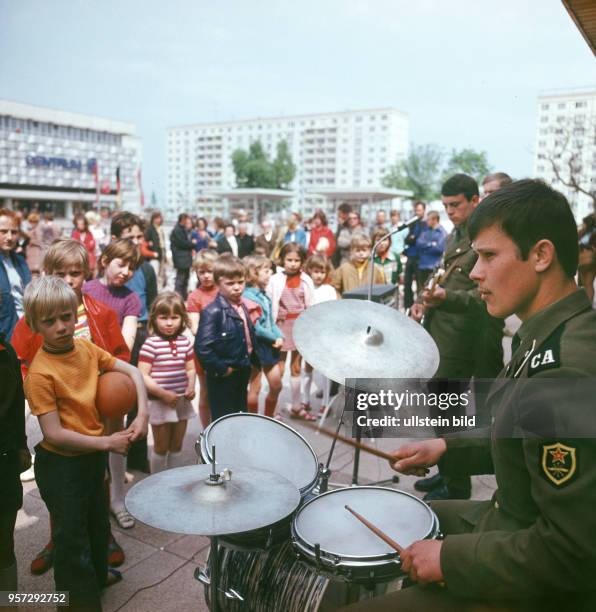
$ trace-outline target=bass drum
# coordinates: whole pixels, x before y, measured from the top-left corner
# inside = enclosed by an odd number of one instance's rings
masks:
[[[348,604],[383,594],[387,591],[387,584],[377,584],[372,591],[368,590],[361,586],[330,578],[317,573],[313,568],[299,560],[289,541],[281,545],[264,552],[251,552],[236,550],[225,547],[220,547],[220,574],[219,609],[229,612],[326,612],[336,610]],[[205,586],[205,597],[211,610],[211,586]],[[209,558],[207,573],[210,574],[211,561]],[[398,587],[397,583],[389,586]]]

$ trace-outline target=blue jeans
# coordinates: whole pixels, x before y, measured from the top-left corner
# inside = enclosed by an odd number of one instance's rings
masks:
[[[251,370],[250,366],[237,369],[227,377],[215,377],[207,376],[207,390],[211,411],[213,421],[228,414],[247,411],[247,389]]]

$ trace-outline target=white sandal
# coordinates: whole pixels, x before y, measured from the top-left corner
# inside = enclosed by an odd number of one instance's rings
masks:
[[[117,511],[111,511],[112,516],[114,517],[118,525],[123,529],[132,529],[135,525],[135,521],[131,514],[124,508]]]

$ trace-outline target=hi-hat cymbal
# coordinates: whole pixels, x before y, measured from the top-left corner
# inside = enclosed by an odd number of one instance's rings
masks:
[[[330,379],[343,384],[346,379],[404,379],[431,378],[439,366],[439,354],[435,342],[422,326],[393,308],[368,301],[347,299],[321,303],[305,310],[296,321],[293,330],[293,337],[299,351],[307,362]]]
[[[212,470],[211,465],[195,465],[166,470],[146,478],[131,488],[126,497],[126,507],[135,518],[152,527],[178,533],[211,536],[228,535],[254,530],[271,525],[291,515],[298,506],[300,499],[298,488],[282,476],[263,470],[221,465],[218,469],[229,468],[231,472],[231,479],[219,485],[210,485],[206,482]]]

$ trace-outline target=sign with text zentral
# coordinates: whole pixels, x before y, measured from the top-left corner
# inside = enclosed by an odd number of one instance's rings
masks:
[[[67,170],[76,170],[80,172],[85,170],[89,173],[93,173],[97,164],[97,160],[94,158],[89,159],[85,162],[78,160],[69,159],[57,157],[49,157],[37,155],[26,155],[26,165],[32,167],[61,168]]]

